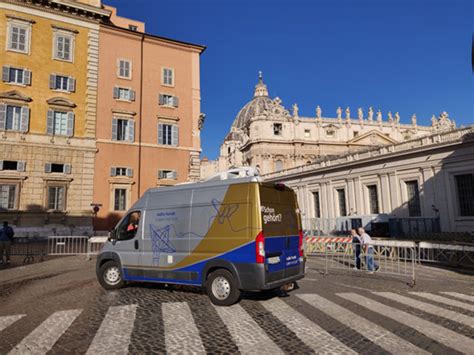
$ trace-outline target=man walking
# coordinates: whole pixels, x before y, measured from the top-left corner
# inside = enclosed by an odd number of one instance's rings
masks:
[[[360,258],[361,246],[361,239],[357,233],[355,229],[351,229],[352,244],[355,260],[355,265],[354,269],[359,270],[361,269],[361,262]]]
[[[0,264],[4,264],[3,255],[5,252],[6,260],[6,264],[10,264],[10,254],[11,244],[14,234],[14,233],[13,229],[9,226],[7,221],[3,221],[3,226],[0,230]]]
[[[373,243],[372,238],[365,232],[364,228],[360,227],[358,230],[362,243],[362,247],[363,247],[366,254],[366,259],[367,269],[369,273],[373,273],[379,269],[379,267],[374,261],[373,253],[374,255]]]

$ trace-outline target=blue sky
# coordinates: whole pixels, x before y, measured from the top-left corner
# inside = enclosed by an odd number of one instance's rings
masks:
[[[145,21],[147,32],[180,40],[206,45],[207,49],[201,57],[201,84],[202,110],[207,116],[202,135],[203,156],[214,158],[218,155],[219,147],[241,107],[251,100],[258,75],[261,69],[271,97],[279,96],[288,109],[294,103],[298,104],[301,116],[314,116],[316,106],[321,105],[324,116],[334,117],[338,106],[350,106],[353,113],[361,106],[366,113],[369,106],[381,109],[385,121],[388,111],[400,112],[402,123],[408,123],[413,113],[417,114],[419,124],[430,124],[430,116],[446,110],[459,126],[474,124],[474,78],[471,65],[471,46],[474,27],[473,0],[252,0],[166,0],[104,0],[105,3],[118,8],[119,15]]]

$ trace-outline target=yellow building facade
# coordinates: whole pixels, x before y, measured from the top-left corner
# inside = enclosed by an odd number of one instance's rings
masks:
[[[96,152],[95,136],[98,72],[99,23],[110,16],[110,12],[101,7],[100,1],[87,1],[77,2],[57,0],[46,6],[41,1],[22,2],[11,1],[0,1],[0,65],[3,73],[0,83],[0,217],[16,226],[17,235],[41,235],[52,233],[81,234],[89,231],[91,227],[90,221],[93,184],[94,159]]]

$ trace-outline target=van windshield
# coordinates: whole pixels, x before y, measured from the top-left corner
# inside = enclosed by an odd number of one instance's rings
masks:
[[[260,196],[260,207],[263,230],[263,234],[266,236],[291,236],[298,235],[300,227],[299,217],[297,213],[297,204],[295,195],[292,189],[283,185],[278,185],[271,183],[264,183],[259,186]]]

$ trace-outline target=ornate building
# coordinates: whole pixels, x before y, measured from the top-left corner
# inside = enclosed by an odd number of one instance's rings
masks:
[[[401,124],[399,113],[388,112],[388,117],[384,121],[380,109],[376,112],[371,106],[365,115],[362,108],[357,109],[355,116],[348,107],[344,110],[338,106],[335,117],[325,116],[318,105],[315,111],[315,117],[300,116],[297,104],[293,105],[291,113],[284,107],[280,98],[270,98],[267,87],[264,83],[260,72],[258,83],[255,87],[253,99],[244,106],[237,115],[221,146],[218,161],[202,161],[201,178],[205,178],[213,172],[221,171],[240,166],[251,166],[259,168],[262,175],[312,163],[321,159],[329,159],[335,156],[352,152],[368,147],[390,145],[428,135],[438,131],[455,128],[455,124],[444,111],[438,118],[432,116],[432,126],[421,126],[417,124],[417,117],[413,114],[410,124]]]

